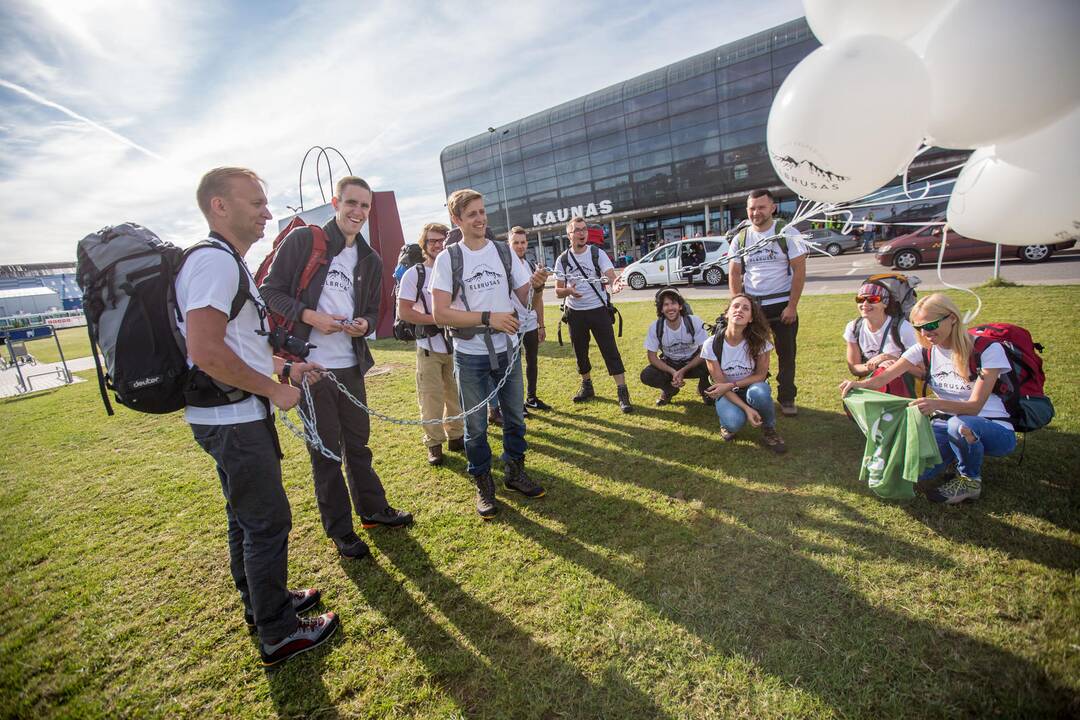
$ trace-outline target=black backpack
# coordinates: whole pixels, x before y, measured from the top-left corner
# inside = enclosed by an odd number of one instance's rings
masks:
[[[393,328],[393,334],[395,339],[407,342],[417,340],[417,326],[413,323],[408,322],[402,319],[397,313],[397,305],[395,305],[395,322]],[[426,267],[422,262],[416,265],[417,269],[417,292],[413,302],[421,302],[423,306],[425,314],[431,314],[431,311],[427,304],[423,291],[424,284],[426,280]]]
[[[424,260],[423,251],[418,243],[406,243],[402,248],[399,254],[398,264],[403,266],[407,269],[419,263],[422,264]]]
[[[152,231],[134,223],[122,223],[88,235],[78,243],[76,276],[83,293],[83,305],[102,398],[109,416],[113,414],[106,389],[114,391],[116,402],[137,411],[158,414],[174,412],[190,404],[208,407],[238,402],[251,394],[220,385],[199,370],[187,366],[186,345],[177,324],[180,317],[176,303],[174,281],[187,257],[198,249],[211,248],[232,254],[240,269],[240,284],[230,309],[230,321],[236,317],[248,299],[253,299],[247,272],[237,252],[205,240],[185,250],[159,239]],[[104,356],[104,370],[97,349]]]

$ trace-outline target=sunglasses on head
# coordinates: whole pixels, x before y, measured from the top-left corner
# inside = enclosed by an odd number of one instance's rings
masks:
[[[913,328],[917,331],[923,332],[928,331],[934,331],[938,329],[943,320],[950,316],[946,315],[937,320],[919,325],[913,325]]]
[[[872,304],[877,304],[882,302],[883,298],[879,295],[857,295],[855,300],[857,304],[861,304],[865,302]]]

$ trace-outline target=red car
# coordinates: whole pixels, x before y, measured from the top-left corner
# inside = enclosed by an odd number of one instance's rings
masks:
[[[880,246],[875,253],[880,264],[906,271],[914,270],[924,263],[936,263],[940,251],[942,226],[931,225],[897,237]],[[944,260],[951,261],[993,259],[995,252],[994,244],[968,238],[949,229]],[[1035,244],[1017,247],[1013,246],[1002,246],[1002,259],[1014,256],[1026,262],[1041,262],[1051,257],[1053,253],[1073,247],[1077,241],[1071,240],[1051,245]]]

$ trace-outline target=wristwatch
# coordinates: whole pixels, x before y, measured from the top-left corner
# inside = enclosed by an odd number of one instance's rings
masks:
[[[280,376],[283,381],[288,381],[290,377],[291,370],[293,365],[293,361],[286,361],[283,366]]]
[[[486,326],[490,326],[490,318],[491,314],[490,311],[483,311],[481,314],[481,321],[482,325]]]

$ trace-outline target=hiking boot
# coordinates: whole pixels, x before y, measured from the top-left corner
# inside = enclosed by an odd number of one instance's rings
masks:
[[[318,589],[309,588],[298,590],[288,590],[295,613],[300,613],[308,610],[315,606],[319,601],[321,594]],[[250,631],[254,631],[256,627],[255,619],[252,613],[245,611],[244,616],[244,620],[246,625]]]
[[[786,445],[774,427],[763,427],[762,432],[765,445],[771,450],[777,454],[784,454],[787,450]]]
[[[370,515],[361,515],[361,521],[363,529],[370,529],[380,526],[395,528],[404,527],[412,523],[413,519],[411,514],[405,511],[396,509],[389,505],[381,511]]]
[[[721,426],[720,430],[720,434],[721,438],[724,442],[732,442],[735,438],[735,434],[722,426]]]
[[[488,419],[489,425],[494,425],[500,427],[503,425],[503,416],[499,407],[489,409]]]
[[[791,417],[797,416],[798,412],[797,408],[794,402],[781,402],[780,404],[781,412],[784,416]]]
[[[494,482],[493,482],[490,471],[474,477],[477,489],[476,498],[476,509],[481,518],[487,520],[492,518],[497,514],[498,510],[496,503]]]
[[[659,407],[664,406],[670,404],[671,400],[671,396],[662,391],[660,395],[654,404]]]
[[[621,385],[617,387],[617,395],[620,408],[623,413],[631,413],[633,410],[633,406],[631,405],[628,387],[625,385]]]
[[[452,452],[463,452],[465,449],[465,442],[463,437],[459,438],[449,439],[447,445],[448,450]]]
[[[442,444],[434,446],[429,446],[427,449],[427,461],[429,465],[434,466],[442,465],[443,461],[443,455]]]
[[[507,460],[504,464],[504,485],[506,489],[520,493],[529,498],[536,498],[541,497],[545,494],[545,490],[529,478],[524,468],[524,458],[517,460]]]
[[[927,499],[935,503],[958,504],[968,500],[978,500],[981,494],[981,478],[969,478],[959,474],[957,477],[941,486],[927,492]]]
[[[592,382],[591,380],[582,380],[580,388],[577,394],[573,396],[572,400],[576,403],[584,402],[596,396],[595,393]]]
[[[370,555],[370,551],[366,543],[359,538],[354,531],[348,534],[337,538],[333,538],[333,542],[342,556],[348,559],[360,559]]]
[[[287,660],[292,657],[317,647],[331,637],[338,627],[340,623],[335,613],[330,612],[311,618],[299,618],[299,623],[295,631],[278,642],[271,644],[260,643],[260,654],[263,666],[271,666]]]
[[[541,400],[537,397],[533,396],[526,399],[525,404],[527,408],[536,410],[545,411],[551,410],[551,406]]]

